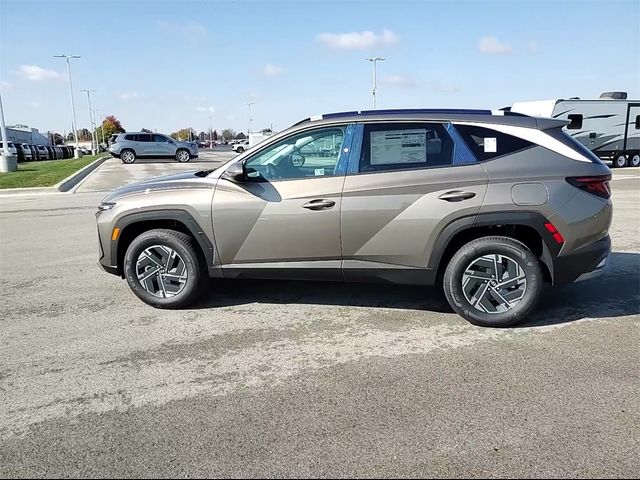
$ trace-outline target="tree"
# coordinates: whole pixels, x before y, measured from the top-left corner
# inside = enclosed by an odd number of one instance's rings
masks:
[[[235,131],[232,129],[224,129],[221,134],[222,138],[224,141],[228,141],[233,139],[235,135]]]
[[[63,136],[57,133],[53,133],[52,135],[53,139],[53,144],[56,145],[60,145],[64,144],[64,141]]]
[[[208,134],[203,131],[201,131],[198,135],[198,139],[201,141],[206,141],[204,140],[208,139]]]
[[[217,130],[213,130],[212,137],[214,141],[217,141],[218,139],[218,135]]]
[[[266,135],[267,134],[271,134],[272,132],[273,131],[269,128],[264,128],[266,129],[261,130],[261,133]]]
[[[245,134],[242,131],[235,136],[235,139],[243,140],[247,138]]]
[[[100,136],[96,138],[103,138],[106,143],[112,134],[124,133],[125,131],[120,122],[116,117],[111,115],[106,117],[103,121],[101,127],[96,128],[96,134]]]
[[[184,128],[170,134],[170,136],[176,140],[181,141],[185,141],[193,139],[195,136],[195,132],[190,128]]]

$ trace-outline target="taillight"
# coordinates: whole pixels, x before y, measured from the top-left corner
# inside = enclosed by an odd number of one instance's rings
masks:
[[[611,197],[611,192],[609,182],[611,179],[611,175],[600,175],[602,176],[580,177],[568,177],[566,180],[572,185],[584,191],[607,199]]]

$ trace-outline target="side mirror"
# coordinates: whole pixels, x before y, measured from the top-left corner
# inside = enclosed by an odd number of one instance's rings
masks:
[[[233,181],[240,182],[244,181],[246,178],[245,170],[244,166],[244,162],[234,162],[229,166],[225,172],[226,176]]]

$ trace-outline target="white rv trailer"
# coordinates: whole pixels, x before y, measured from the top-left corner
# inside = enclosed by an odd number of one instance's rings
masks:
[[[564,129],[570,135],[603,160],[611,160],[614,167],[635,166],[640,166],[640,100],[627,100],[627,92],[606,92],[601,95],[599,99],[583,99],[577,98],[524,102],[518,102],[509,107],[510,111],[535,116],[562,119],[570,122]]]

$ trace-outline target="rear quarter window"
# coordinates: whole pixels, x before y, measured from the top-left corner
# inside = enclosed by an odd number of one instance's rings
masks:
[[[468,125],[455,125],[455,127],[478,160],[483,161],[510,154],[532,147],[534,144],[526,140],[488,128]]]

